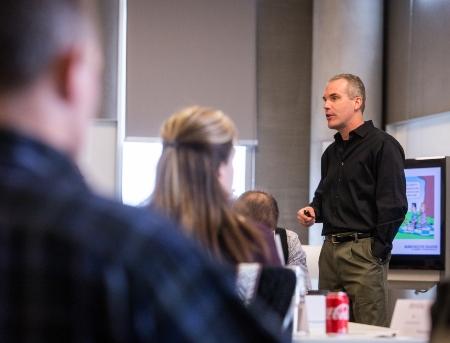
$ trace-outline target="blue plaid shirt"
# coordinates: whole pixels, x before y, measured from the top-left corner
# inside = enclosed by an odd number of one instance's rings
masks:
[[[192,242],[183,236],[176,227],[152,212],[130,207],[96,196],[87,188],[79,171],[65,156],[39,143],[3,130],[0,134],[0,342],[181,342],[270,342],[280,340],[278,326],[272,317],[261,318],[248,311],[233,292],[233,272],[218,267],[206,258]]]

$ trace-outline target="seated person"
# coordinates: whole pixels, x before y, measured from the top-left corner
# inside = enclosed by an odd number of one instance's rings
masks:
[[[233,165],[234,149],[233,144],[236,138],[236,129],[231,119],[220,111],[195,106],[184,109],[168,118],[161,128],[163,150],[158,164],[154,191],[150,199],[150,206],[176,221],[188,236],[193,237],[212,257],[232,264],[256,262],[265,265],[281,265],[270,230],[258,227],[241,216],[236,215],[231,207],[230,199],[233,177]]]
[[[299,265],[305,274],[305,279],[308,290],[311,290],[311,283],[306,261],[306,254],[302,247],[298,236],[295,232],[277,227],[279,216],[279,210],[277,202],[273,196],[266,192],[258,190],[252,190],[243,193],[233,204],[233,208],[239,213],[260,223],[271,230],[274,234],[279,232],[283,247],[287,247],[287,256],[286,265]]]

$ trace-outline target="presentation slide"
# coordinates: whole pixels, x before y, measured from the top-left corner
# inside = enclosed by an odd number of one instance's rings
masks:
[[[440,244],[441,240],[441,168],[436,167],[430,168],[413,168],[405,169],[406,183],[406,188],[408,203],[408,211],[402,224],[394,240],[392,254],[409,255],[438,255],[442,252]]]

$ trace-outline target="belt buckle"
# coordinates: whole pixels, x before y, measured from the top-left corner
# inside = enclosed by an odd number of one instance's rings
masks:
[[[341,243],[340,241],[336,241],[335,238],[336,237],[342,238],[340,237],[343,237],[339,234],[333,234],[335,235],[331,235],[331,240],[333,244],[337,244]]]

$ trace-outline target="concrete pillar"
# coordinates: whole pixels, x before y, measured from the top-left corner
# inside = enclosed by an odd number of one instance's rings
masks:
[[[381,128],[382,108],[382,67],[383,45],[383,0],[313,0],[313,47],[312,70],[311,129],[310,199],[312,199],[315,190],[320,180],[320,161],[324,144],[333,140],[333,136],[337,131],[328,129],[324,113],[322,98],[328,79],[337,74],[344,73],[350,73],[358,75],[365,84],[366,92],[366,108],[364,114],[364,120],[372,119],[376,127]],[[310,228],[309,245],[322,245],[321,233],[322,224],[317,224]]]

